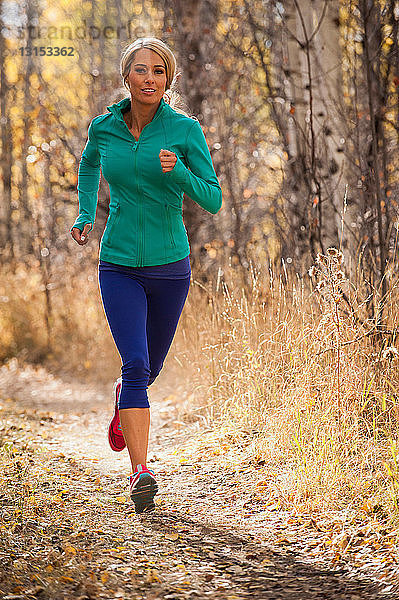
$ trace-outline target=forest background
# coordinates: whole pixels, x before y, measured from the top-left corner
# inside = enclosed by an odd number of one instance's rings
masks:
[[[223,193],[223,207],[214,217],[185,197],[183,215],[190,241],[193,278],[189,295],[170,354],[168,368],[190,388],[191,408],[185,418],[214,424],[229,423],[229,441],[250,447],[254,460],[286,474],[274,491],[279,502],[316,511],[354,506],[359,514],[378,519],[395,538],[398,525],[399,454],[398,441],[399,392],[397,335],[398,307],[398,232],[399,2],[392,0],[240,0],[110,1],[6,2],[0,2],[1,207],[0,214],[0,361],[5,364],[12,359],[43,366],[53,373],[105,385],[119,376],[120,361],[102,311],[96,273],[99,244],[108,213],[109,188],[102,178],[95,226],[89,244],[80,248],[68,232],[77,214],[77,170],[90,119],[126,95],[119,72],[119,58],[124,45],[138,37],[155,34],[170,45],[178,60],[178,88],[190,113],[196,115],[203,127]],[[56,57],[54,47],[67,48]]]

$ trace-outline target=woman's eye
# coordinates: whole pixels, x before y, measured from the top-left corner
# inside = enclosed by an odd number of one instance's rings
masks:
[[[163,70],[159,69],[155,71],[157,74],[163,74]],[[144,69],[143,68],[140,68],[136,69],[136,72],[144,72]]]

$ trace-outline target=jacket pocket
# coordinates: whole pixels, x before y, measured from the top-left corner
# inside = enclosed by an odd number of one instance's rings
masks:
[[[165,208],[167,220],[167,226],[170,242],[174,248],[176,245],[173,233],[172,218],[170,213],[170,209],[169,205],[165,202]]]
[[[111,245],[112,243],[113,238],[116,232],[118,223],[119,223],[120,213],[120,205],[118,204],[115,209],[110,212],[109,221],[108,219],[107,227],[108,231],[107,240],[106,240],[108,245]]]

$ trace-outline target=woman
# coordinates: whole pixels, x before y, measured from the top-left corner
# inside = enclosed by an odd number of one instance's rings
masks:
[[[212,214],[216,214],[222,206],[222,191],[214,170],[206,140],[198,120],[174,109],[165,99],[175,80],[176,64],[175,57],[167,45],[156,37],[138,38],[122,53],[120,69],[124,84],[129,90],[131,96],[107,107],[108,112],[94,117],[89,125],[87,141],[82,153],[78,171],[79,214],[70,231],[73,238],[80,245],[86,244],[95,219],[101,170],[110,187],[109,216],[101,239],[99,258],[99,285],[104,311],[122,362],[121,375],[114,387],[115,397],[114,415],[110,423],[108,437],[112,449],[119,452],[127,446],[132,465],[132,472],[129,476],[130,492],[137,513],[154,510],[154,497],[158,489],[154,472],[146,467],[150,415],[147,388],[159,374],[173,338],[189,290],[191,271],[189,257],[190,247],[182,215],[183,192]]]

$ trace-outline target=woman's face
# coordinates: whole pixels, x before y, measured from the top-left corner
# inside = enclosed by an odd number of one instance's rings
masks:
[[[147,48],[142,48],[136,52],[129,74],[126,78],[127,84],[130,88],[130,91],[133,101],[145,104],[158,104],[164,94],[166,85],[166,68],[162,57],[152,50]],[[143,91],[147,88],[155,91]]]

